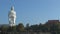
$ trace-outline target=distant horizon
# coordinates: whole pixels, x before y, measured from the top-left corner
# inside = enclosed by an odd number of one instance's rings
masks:
[[[59,3],[60,0],[3,0],[5,1],[1,0],[0,1],[0,24],[9,24],[8,17],[8,13],[11,9],[11,5],[12,7],[14,4],[14,8],[15,10],[17,15],[16,24],[19,24],[21,21],[25,26],[28,22],[30,25],[42,23],[44,24],[46,21],[51,20],[60,20],[60,1]]]
[[[41,24],[44,24],[49,21],[48,20],[45,22],[43,23],[40,22],[39,24],[41,23]],[[6,25],[6,24],[0,24],[0,25]],[[22,22],[23,25],[26,26],[26,24],[24,25]],[[32,25],[36,25],[36,24],[32,24]],[[15,25],[18,25],[19,23]],[[9,23],[6,23],[9,24]],[[56,19],[55,19],[56,20]],[[57,20],[58,20],[58,19]],[[60,21],[60,20],[59,20]],[[20,22],[21,23],[21,22]],[[27,24],[28,24],[28,23]],[[30,24],[29,25],[30,25]]]

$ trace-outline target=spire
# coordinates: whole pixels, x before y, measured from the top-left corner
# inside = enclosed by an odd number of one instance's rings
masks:
[[[13,7],[12,5],[11,10],[14,10],[14,6]]]

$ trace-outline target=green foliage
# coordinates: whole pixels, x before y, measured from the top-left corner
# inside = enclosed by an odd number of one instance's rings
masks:
[[[17,30],[20,31],[24,31],[24,25],[21,23],[19,23],[17,27]]]
[[[1,26],[1,31],[7,31],[8,29],[8,27],[6,26]]]
[[[8,30],[9,31],[16,31],[16,26],[11,26],[13,27],[9,27]]]
[[[38,29],[38,25],[37,24],[35,25],[31,25],[30,27],[31,29],[29,30],[37,31]]]
[[[12,31],[16,31],[16,26],[13,26],[12,29]]]
[[[28,32],[29,28],[29,23],[27,23],[25,28]]]
[[[6,26],[1,26],[1,31],[8,31],[6,30],[11,31],[26,31],[24,30],[30,31],[28,30],[37,31],[47,32],[45,31],[49,32],[47,31],[52,32],[50,31],[56,32],[60,32],[60,23],[52,24],[53,25],[49,24],[41,24],[41,22],[38,26],[38,24],[29,26],[29,24],[25,25],[27,26],[25,28],[24,25],[21,23],[20,22],[17,26],[9,27],[9,28]]]

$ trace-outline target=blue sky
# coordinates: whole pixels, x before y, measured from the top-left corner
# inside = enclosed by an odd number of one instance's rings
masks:
[[[51,20],[60,19],[60,0],[0,0],[0,24],[9,24],[8,19],[8,13],[10,10],[12,5],[13,6],[14,5],[15,10],[17,14],[16,24],[19,24],[21,22],[25,25],[28,23],[31,25],[35,24],[44,23],[49,20]]]

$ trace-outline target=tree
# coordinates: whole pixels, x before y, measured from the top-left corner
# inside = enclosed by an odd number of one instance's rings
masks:
[[[16,26],[13,26],[12,29],[12,31],[16,31]]]
[[[17,27],[17,31],[24,31],[24,25],[21,23],[19,23]]]
[[[42,28],[42,24],[40,22],[38,29],[39,30],[41,31]]]
[[[1,31],[7,31],[8,29],[8,27],[6,26],[1,26]]]
[[[8,32],[11,31],[16,31],[16,26],[11,26],[13,27],[9,26],[8,28]]]
[[[36,24],[37,25],[32,25],[30,26],[31,30],[36,31],[38,30],[38,25]]]
[[[29,22],[28,24],[27,22],[25,30],[26,29],[28,32],[29,28]]]

